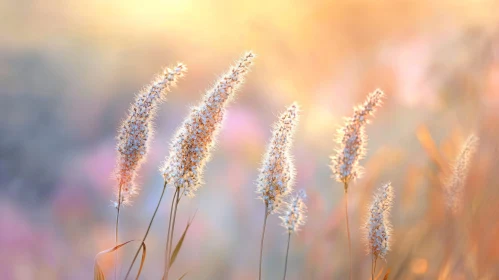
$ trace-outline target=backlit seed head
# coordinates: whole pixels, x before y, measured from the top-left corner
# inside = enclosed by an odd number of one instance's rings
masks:
[[[260,174],[257,183],[257,192],[262,200],[265,204],[267,210],[267,214],[271,214],[280,208],[283,202],[283,198],[291,192],[294,181],[295,174],[295,170],[292,157],[290,153],[293,137],[298,121],[298,113],[299,109],[297,103],[294,103],[287,108],[285,112],[281,114],[278,120],[274,125],[271,139],[269,144],[260,169]]]
[[[170,183],[176,188],[182,188],[181,193],[191,197],[193,196],[202,183],[205,164],[209,161],[210,155],[215,145],[215,140],[223,121],[225,113],[225,108],[240,86],[242,84],[255,56],[252,52],[248,52],[226,73],[221,77],[212,89],[206,92],[201,103],[197,106],[192,108],[189,115],[177,131],[171,143],[169,154],[166,159],[160,170],[165,180]]]
[[[115,205],[118,207],[122,204],[129,204],[132,197],[137,193],[138,189],[135,183],[138,169],[145,159],[148,152],[149,142],[153,134],[153,122],[158,105],[163,101],[170,88],[175,85],[178,79],[183,76],[187,69],[183,64],[179,63],[176,67],[165,69],[163,73],[157,77],[153,83],[139,93],[136,97],[135,101],[130,107],[128,115],[119,128],[117,139],[118,140],[117,147],[118,155],[115,172],[117,180],[118,186],[116,193],[117,196]]]
[[[392,187],[389,182],[378,189],[374,196],[365,225],[366,238],[366,245],[368,253],[372,254],[376,258],[381,257],[383,260],[390,248],[392,229],[389,218],[394,196]]]
[[[468,175],[472,158],[476,151],[480,139],[473,134],[468,137],[456,159],[455,163],[452,169],[452,174],[445,186],[445,190],[448,209],[450,209],[453,213],[457,213],[461,209],[463,196],[464,188]]]
[[[304,225],[306,221],[305,213],[307,208],[304,202],[306,197],[306,193],[304,190],[300,190],[298,193],[291,197],[289,202],[286,202],[285,207],[285,211],[283,216],[279,216],[282,222],[281,224],[286,230],[289,233],[297,232],[300,228],[300,227]]]
[[[344,126],[338,132],[338,136],[336,140],[340,147],[336,150],[336,154],[331,157],[331,168],[335,179],[339,182],[346,184],[362,175],[362,168],[359,164],[359,161],[365,156],[367,140],[365,132],[365,127],[368,122],[368,117],[373,115],[376,109],[381,106],[384,93],[378,89],[368,95],[367,99],[362,105],[355,108],[353,116],[347,119]]]

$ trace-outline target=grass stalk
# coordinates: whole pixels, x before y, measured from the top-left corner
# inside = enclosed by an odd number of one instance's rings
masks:
[[[165,261],[164,276],[166,275],[167,265],[169,263],[169,259],[168,248],[170,238],[171,230],[171,226],[173,211],[175,198],[178,191],[178,188],[177,188],[174,193],[172,199],[170,210],[168,228],[166,241],[165,254]]]
[[[154,220],[160,205],[166,189],[167,187],[167,183],[165,180],[162,192],[155,210],[149,224],[145,234],[139,247],[137,250],[132,262],[129,268],[125,277],[125,279],[127,279],[139,254],[141,249],[142,249],[142,243],[144,243],[152,226],[152,224]]]
[[[268,217],[267,206],[265,209],[265,213],[263,226],[261,242],[260,251],[259,269],[259,280],[261,280],[262,262],[263,247],[264,241],[265,232],[267,219]]]
[[[118,245],[119,223],[120,208],[118,204],[116,217],[115,232],[115,247]],[[118,253],[116,250],[115,255],[115,269],[114,273],[115,279],[116,280],[118,276]]]
[[[175,225],[176,217],[178,206],[180,200],[179,196],[180,194],[178,191],[176,197],[175,201],[175,205],[174,209],[172,226],[170,238],[169,251],[169,256],[171,257],[172,248],[174,235],[174,231]]]
[[[181,196],[179,189],[178,187],[173,197],[172,202],[173,214],[170,215],[171,224],[169,224],[169,232],[167,238],[167,246],[165,250],[166,258],[167,260],[165,266],[165,271],[163,279],[166,280],[168,279],[169,272],[170,268],[171,256],[172,246],[174,235],[174,231],[178,206]],[[182,195],[183,197],[183,192]]]
[[[378,259],[377,255],[375,258],[374,254],[370,254],[372,255],[371,270],[371,280],[374,280],[374,276],[376,273],[376,263]]]
[[[345,213],[347,232],[348,241],[349,257],[349,279],[351,280],[352,278],[352,259],[351,240],[350,229],[349,225],[348,208],[348,183],[345,182],[344,184],[345,200]]]
[[[117,210],[115,228],[115,248],[119,243],[118,244],[119,238],[119,218],[120,214],[121,198],[121,185],[119,188],[118,198],[118,202],[116,208]],[[117,252],[116,250],[115,255],[115,280],[118,278],[118,250]]]
[[[377,256],[375,257],[372,253],[372,280],[376,279],[375,278],[375,276],[374,276],[376,271],[377,257]]]
[[[291,236],[291,232],[289,232],[288,235],[287,249],[286,251],[285,264],[283,280],[287,279],[286,278],[287,267],[289,251],[290,242]]]

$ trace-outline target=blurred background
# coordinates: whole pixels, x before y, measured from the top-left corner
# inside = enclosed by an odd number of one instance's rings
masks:
[[[186,279],[256,279],[258,271],[258,254],[264,207],[255,194],[257,170],[277,114],[293,101],[301,103],[302,114],[293,151],[296,158],[297,187],[308,191],[309,219],[304,229],[291,239],[288,279],[346,279],[348,272],[348,250],[343,209],[343,187],[332,179],[328,159],[335,148],[334,137],[345,116],[375,88],[383,88],[388,98],[367,129],[369,139],[364,176],[350,187],[349,209],[351,219],[354,279],[370,279],[371,258],[365,252],[361,229],[374,188],[391,180],[396,196],[393,213],[394,241],[386,262],[378,262],[378,271],[390,272],[390,279],[499,279],[498,177],[499,81],[499,1],[362,1],[158,1],[60,1],[0,0],[0,211],[0,279],[91,279],[95,254],[114,245],[114,194],[115,132],[135,94],[164,67],[182,60],[190,70],[161,107],[156,122],[156,132],[146,164],[139,170],[140,195],[121,213],[121,241],[142,237],[161,192],[162,178],[157,169],[166,155],[170,139],[190,108],[226,69],[248,49],[258,55],[247,81],[230,107],[211,162],[207,165],[206,182],[195,198],[181,201],[177,223],[177,238],[190,217],[198,211],[172,272],[175,280],[187,271]],[[474,131],[481,139],[466,185],[463,215],[453,217],[446,211],[442,189],[453,161],[467,136]],[[169,190],[147,241],[148,251],[142,279],[161,279],[171,189]],[[263,273],[265,280],[282,278],[287,237],[276,214],[267,223]],[[120,251],[120,270],[126,270],[138,243],[133,243]],[[112,279],[114,258],[111,254],[98,259],[108,278]]]

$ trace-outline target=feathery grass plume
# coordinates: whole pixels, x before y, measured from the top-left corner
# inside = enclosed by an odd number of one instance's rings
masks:
[[[221,126],[225,113],[225,108],[241,84],[242,84],[255,56],[252,52],[247,52],[231,69],[220,78],[213,88],[206,93],[201,103],[197,106],[192,108],[191,113],[183,123],[176,133],[171,144],[169,154],[160,170],[165,180],[170,183],[176,188],[183,188],[183,193],[188,196],[192,197],[202,182],[204,167],[209,159],[210,153],[215,143],[215,139]]]
[[[118,183],[117,199],[116,206],[129,203],[132,196],[136,194],[137,188],[134,183],[137,170],[144,160],[148,151],[148,144],[153,132],[153,127],[152,122],[154,118],[157,107],[164,99],[171,86],[174,86],[179,78],[183,76],[187,69],[183,64],[179,63],[176,67],[172,69],[168,68],[160,75],[156,78],[152,84],[137,95],[135,101],[131,106],[127,117],[120,126],[117,138],[118,142],[117,145],[118,157],[115,171]]]
[[[366,246],[369,253],[372,254],[374,259],[380,258],[384,259],[390,247],[391,225],[389,218],[394,196],[393,189],[390,182],[381,187],[375,192],[372,204],[371,204],[367,220],[365,224],[366,238]]]
[[[338,182],[344,183],[345,188],[348,188],[348,183],[360,176],[362,172],[362,168],[359,164],[359,160],[364,157],[366,149],[367,138],[365,132],[365,127],[368,122],[368,117],[372,115],[379,106],[381,106],[384,93],[379,89],[377,89],[368,95],[367,99],[362,105],[355,108],[354,111],[354,115],[346,120],[345,126],[338,131],[338,136],[337,141],[340,146],[336,151],[336,155],[331,157],[332,161],[331,167],[335,178]]]
[[[263,247],[267,219],[269,215],[279,210],[283,203],[283,198],[287,196],[292,190],[292,186],[295,175],[295,171],[292,158],[290,151],[294,132],[296,128],[298,120],[298,105],[296,102],[289,106],[280,116],[278,120],[274,125],[271,139],[264,156],[257,184],[257,192],[260,198],[265,204],[264,220],[260,247],[259,278],[261,280]]]
[[[148,151],[149,142],[153,132],[153,127],[152,123],[158,106],[164,99],[171,86],[174,86],[179,78],[183,76],[187,69],[183,64],[178,63],[176,67],[172,69],[166,68],[162,74],[157,76],[153,83],[139,93],[136,97],[135,101],[130,107],[128,116],[123,122],[118,130],[117,145],[118,156],[115,170],[118,186],[116,193],[117,197],[115,204],[117,211],[115,229],[115,246],[118,246],[119,228],[119,218],[121,205],[130,203],[131,199],[137,192],[137,188],[134,181],[137,175],[137,170],[143,162]],[[118,256],[116,252],[115,280],[118,274],[117,270]]]
[[[354,110],[354,115],[346,120],[345,126],[338,131],[338,136],[336,140],[340,147],[336,149],[336,154],[331,157],[331,167],[334,177],[338,182],[343,183],[345,195],[345,215],[349,252],[350,265],[349,270],[349,279],[352,279],[352,257],[350,232],[348,214],[348,190],[349,182],[359,177],[362,172],[362,168],[359,164],[359,160],[365,156],[367,137],[365,133],[365,127],[368,122],[367,118],[373,114],[377,107],[381,106],[384,93],[379,89],[377,89],[368,95],[367,99],[361,106],[357,106]]]
[[[209,161],[211,151],[212,151],[225,114],[225,108],[243,82],[255,56],[252,52],[246,52],[235,65],[218,80],[214,87],[207,92],[198,106],[192,108],[190,114],[177,131],[171,143],[169,153],[160,169],[166,183],[171,183],[175,190],[171,206],[165,252],[164,280],[168,279],[172,256],[172,246],[177,210],[181,195],[192,197],[202,183],[205,164]]]
[[[287,247],[286,252],[284,273],[283,280],[286,280],[287,266],[289,253],[289,249],[291,237],[291,234],[298,231],[300,226],[304,226],[306,219],[305,213],[307,208],[304,202],[306,197],[306,193],[304,190],[300,190],[298,193],[291,197],[289,202],[286,203],[286,210],[285,215],[279,217],[282,221],[282,225],[286,230],[288,234]]]
[[[462,206],[462,198],[464,189],[464,185],[466,181],[470,167],[470,163],[473,156],[476,151],[479,142],[479,138],[472,133],[467,139],[462,148],[459,154],[456,159],[455,163],[452,169],[452,176],[448,180],[445,186],[446,195],[447,203],[448,208],[454,213],[458,212]]]
[[[282,221],[282,225],[287,231],[289,233],[297,232],[301,226],[305,225],[306,218],[305,213],[307,208],[303,200],[306,198],[306,193],[304,190],[300,190],[296,195],[292,196],[290,202],[286,202],[286,209],[284,215],[279,217]]]
[[[279,119],[275,124],[273,128],[272,137],[264,157],[257,184],[257,192],[260,196],[259,197],[265,204],[267,214],[272,214],[282,206],[283,198],[289,194],[292,190],[292,185],[294,181],[295,174],[295,170],[292,157],[290,153],[294,133],[298,120],[298,105],[296,102],[287,108],[285,112],[280,115]]]

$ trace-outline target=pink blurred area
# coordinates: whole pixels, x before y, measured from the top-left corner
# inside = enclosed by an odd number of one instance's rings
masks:
[[[121,213],[120,240],[125,241],[142,237],[161,191],[162,181],[158,168],[168,151],[170,140],[191,106],[196,104],[219,76],[244,52],[252,49],[257,55],[252,71],[228,110],[203,186],[195,198],[184,200],[180,208],[177,238],[193,214],[197,213],[172,273],[176,279],[187,271],[186,279],[256,279],[263,208],[255,193],[258,170],[276,116],[293,101],[300,103],[301,117],[293,148],[297,172],[296,188],[308,191],[308,223],[292,241],[288,279],[345,279],[348,271],[346,239],[344,232],[343,187],[331,178],[330,157],[336,147],[334,140],[336,130],[368,93],[379,87],[387,93],[385,104],[368,127],[369,140],[365,176],[353,185],[349,200],[353,230],[362,227],[366,206],[375,187],[391,180],[396,194],[393,222],[396,241],[382,269],[391,269],[390,279],[495,279],[499,273],[499,225],[492,216],[498,212],[497,202],[497,139],[499,99],[499,5],[497,1],[239,1],[115,1],[18,1],[0,0],[0,131],[0,279],[91,279],[95,254],[114,245],[114,195],[115,133],[136,93],[166,66],[182,61],[190,68],[187,74],[160,107],[149,157],[139,172],[140,195]],[[470,230],[461,239],[461,247],[455,248],[456,266],[440,261],[444,249],[438,246],[448,238],[441,192],[442,179],[449,175],[440,163],[450,166],[463,140],[473,131],[483,139],[469,184]],[[169,190],[148,239],[148,251],[142,279],[161,278],[169,205],[173,191]],[[265,279],[281,279],[286,235],[276,215],[269,217],[264,263]],[[355,279],[369,279],[371,260],[365,255],[360,229],[352,231]],[[118,253],[122,277],[138,244],[133,242]],[[98,260],[109,278],[113,274],[114,256],[106,255]]]

